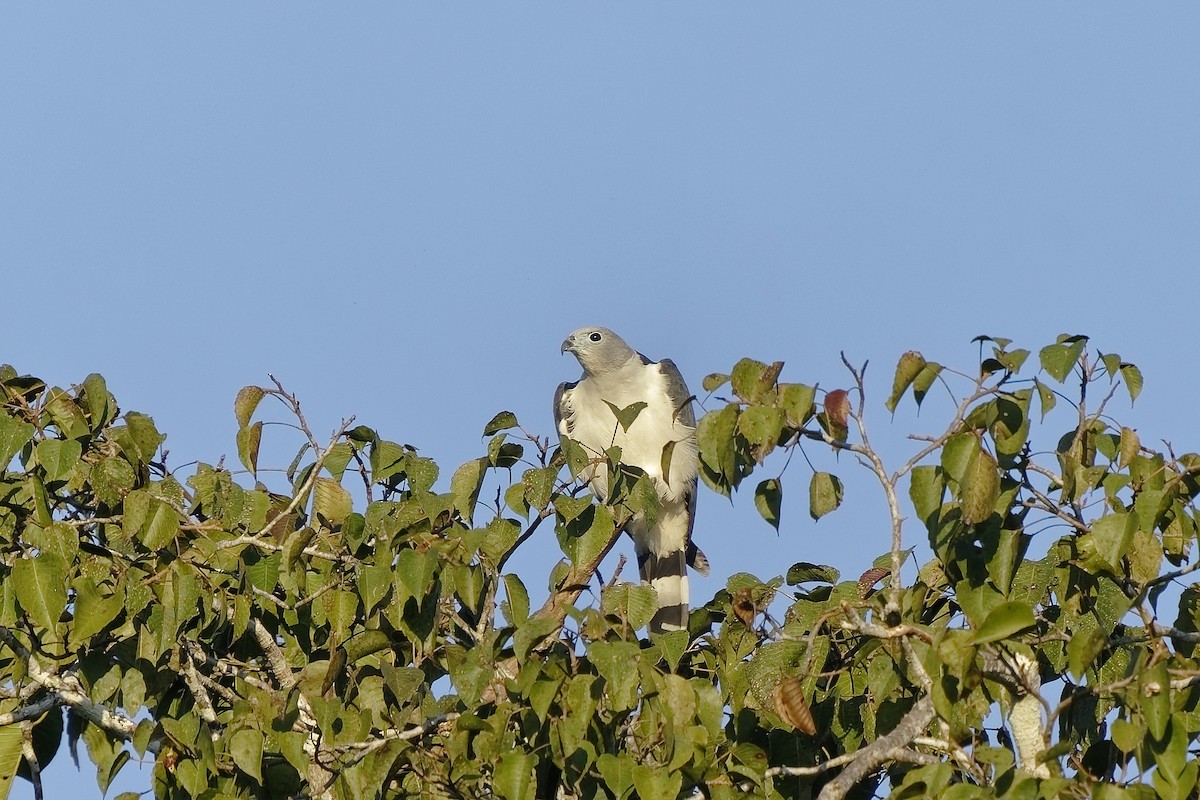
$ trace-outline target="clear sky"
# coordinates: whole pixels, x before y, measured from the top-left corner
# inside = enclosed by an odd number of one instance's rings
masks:
[[[530,430],[549,434],[552,390],[580,370],[558,345],[575,326],[607,324],[651,358],[673,357],[692,386],[745,355],[787,362],[783,378],[832,387],[846,382],[837,354],[870,361],[871,423],[895,466],[910,447],[903,436],[944,422],[945,406],[889,417],[882,406],[898,355],[914,347],[932,359],[969,368],[977,333],[1011,337],[1030,349],[1077,331],[1143,367],[1147,388],[1135,408],[1113,407],[1149,443],[1168,437],[1179,451],[1199,450],[1195,333],[1200,252],[1200,3],[711,3],[300,4],[133,2],[121,4],[6,3],[0,11],[0,278],[5,328],[0,360],[64,386],[101,371],[125,408],[149,412],[168,435],[173,464],[234,454],[233,394],[273,373],[301,397],[314,428],[329,432],[348,414],[442,462],[443,475],[481,451],[480,430],[497,410],[512,409]],[[878,492],[853,464],[813,451],[814,462],[847,478],[847,507],[815,524],[806,515],[807,466],[794,460],[785,476],[781,534],[758,520],[748,491],[730,504],[706,492],[695,533],[720,578],[742,570],[770,578],[798,559],[830,563],[854,578],[888,545]],[[47,797],[98,795],[90,767],[77,774],[63,751],[48,770]],[[557,546],[548,530],[525,582],[538,588]],[[129,766],[112,791],[148,789],[149,777]],[[723,580],[698,583],[693,598],[709,598]]]

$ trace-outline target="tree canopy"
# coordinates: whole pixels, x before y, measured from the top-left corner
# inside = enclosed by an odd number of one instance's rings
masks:
[[[862,536],[878,543],[879,559],[860,577],[805,560],[802,540],[783,576],[732,575],[708,602],[694,603],[688,630],[647,637],[643,629],[655,607],[653,589],[596,574],[632,514],[654,515],[658,496],[646,476],[605,453],[611,494],[602,504],[572,477],[596,455],[527,431],[506,411],[485,425],[482,452],[445,479],[436,461],[351,420],[322,438],[283,384],[244,387],[234,400],[240,468],[200,463],[178,470],[166,464],[153,417],[121,409],[99,374],[66,390],[0,367],[0,776],[5,793],[16,775],[33,780],[64,744],[75,755],[81,739],[102,791],[132,757],[153,758],[153,792],[163,798],[677,798],[910,797],[977,798],[1189,798],[1198,786],[1200,594],[1191,582],[1200,456],[1150,448],[1113,416],[1110,400],[1120,391],[1135,400],[1143,384],[1138,368],[1076,336],[1063,336],[1033,354],[1002,338],[978,337],[980,359],[960,371],[906,352],[883,391],[849,360],[839,389],[779,381],[783,365],[746,359],[703,380],[709,408],[697,427],[704,483],[726,496],[753,482],[754,507],[778,527],[785,485],[805,485],[811,516],[833,514],[844,501],[840,471],[863,468],[876,477],[891,528]],[[904,463],[887,463],[868,432],[900,403],[926,403],[945,412],[932,431],[914,432]],[[506,571],[517,549],[554,536],[563,556],[548,576]],[[301,446],[279,479],[259,475],[259,454],[296,435]]]

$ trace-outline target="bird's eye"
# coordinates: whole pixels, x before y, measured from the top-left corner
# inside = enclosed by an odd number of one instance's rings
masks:
[[[592,342],[598,342],[602,340],[602,335],[598,332],[592,332],[589,337]]]

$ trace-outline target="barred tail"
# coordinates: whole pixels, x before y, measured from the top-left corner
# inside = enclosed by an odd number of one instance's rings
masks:
[[[685,551],[680,550],[659,556],[647,551],[638,553],[639,572],[643,583],[650,585],[658,592],[658,609],[649,624],[650,633],[660,633],[664,631],[687,629],[689,601],[686,556]]]

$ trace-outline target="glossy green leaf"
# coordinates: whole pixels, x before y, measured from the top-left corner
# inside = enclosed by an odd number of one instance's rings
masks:
[[[1107,638],[1103,632],[1097,628],[1092,627],[1072,636],[1067,646],[1068,662],[1070,673],[1077,681],[1082,682],[1086,671],[1092,664],[1107,644]]]
[[[1060,383],[1064,382],[1079,360],[1087,343],[1086,337],[1061,337],[1059,342],[1042,348],[1039,354],[1040,363],[1044,370]]]
[[[36,429],[32,424],[13,418],[6,413],[0,412],[0,472],[4,469],[18,452],[31,440]]]
[[[501,755],[494,768],[493,788],[497,796],[503,800],[534,800],[536,788],[534,772],[537,761],[535,755],[515,750],[509,750]]]
[[[842,483],[836,476],[825,472],[817,472],[811,477],[809,490],[810,514],[813,519],[817,520],[838,508],[842,502],[844,491]]]
[[[1142,391],[1143,385],[1143,377],[1139,368],[1132,364],[1121,364],[1120,368],[1120,372],[1129,394],[1131,401],[1135,401]]]
[[[983,622],[972,634],[969,641],[975,645],[1004,640],[1035,625],[1034,613],[1028,604],[1015,601],[999,604],[989,612]]]
[[[986,450],[978,449],[973,455],[961,480],[961,495],[962,521],[968,524],[977,524],[986,521],[992,514],[1000,493],[1000,477],[996,461]]]
[[[501,411],[494,416],[485,426],[483,433],[484,436],[490,436],[501,431],[513,428],[518,427],[518,422],[517,418],[512,412],[506,411]]]
[[[339,482],[328,478],[319,477],[314,481],[313,494],[313,511],[333,525],[339,525],[352,511],[352,499],[348,491],[341,486]]]
[[[260,731],[251,729],[242,729],[233,734],[229,742],[229,751],[234,761],[241,770],[258,781],[262,782],[262,774],[261,769],[264,745],[264,737]]]
[[[623,408],[621,408],[605,400],[605,404],[610,408],[618,424],[623,431],[628,432],[630,428],[644,409],[649,405],[642,401],[638,401]]]
[[[236,442],[240,463],[253,475],[257,476],[257,464],[262,432],[263,423],[260,421],[239,429],[236,436]]]
[[[0,726],[0,798],[7,798],[22,758],[22,747],[23,735],[19,725]]]
[[[43,552],[35,557],[18,558],[13,566],[11,576],[15,586],[20,604],[36,625],[43,630],[53,632],[66,606],[67,598],[66,586],[67,566],[61,557],[51,552]]]
[[[782,498],[782,489],[780,480],[773,478],[759,482],[755,492],[755,505],[761,516],[777,530],[779,529],[780,514]]]
[[[234,401],[234,412],[239,429],[247,428],[257,407],[261,400],[266,394],[266,390],[259,386],[249,385],[239,390]]]
[[[730,376],[722,373],[712,373],[705,376],[702,382],[702,388],[707,392],[712,392],[719,388],[730,380]]]
[[[57,481],[66,479],[79,461],[82,454],[82,446],[77,440],[67,440],[51,439],[39,442],[34,449],[36,459],[45,471],[47,481]]]
[[[927,365],[925,358],[918,351],[908,351],[900,357],[894,374],[892,390],[884,405],[890,412],[894,412],[903,394]]]
[[[631,627],[638,629],[648,624],[657,609],[656,592],[650,586],[625,583],[620,583],[604,590],[601,597],[601,608],[605,613],[614,615],[628,622]]]

